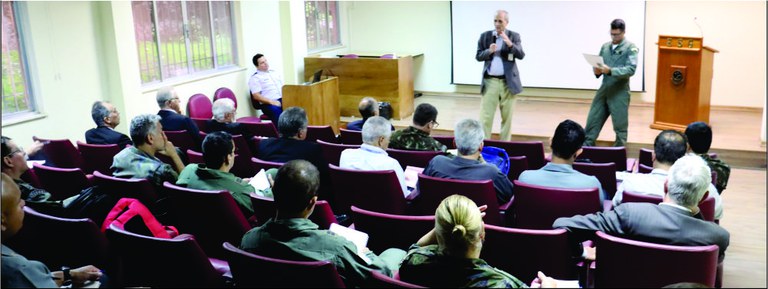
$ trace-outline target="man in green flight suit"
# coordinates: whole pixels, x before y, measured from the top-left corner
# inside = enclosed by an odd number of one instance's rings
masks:
[[[593,146],[601,130],[609,115],[611,116],[614,130],[616,135],[614,146],[624,146],[627,138],[628,116],[628,111],[630,96],[629,78],[634,75],[636,69],[639,49],[635,45],[624,38],[625,28],[625,22],[621,19],[615,19],[610,24],[612,41],[602,45],[599,55],[603,58],[605,64],[593,68],[594,75],[599,78],[603,74],[603,81],[594,98],[588,115],[586,127],[586,138],[583,146]]]

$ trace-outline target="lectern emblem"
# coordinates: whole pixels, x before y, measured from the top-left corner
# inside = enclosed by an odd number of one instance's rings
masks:
[[[672,76],[671,80],[674,86],[675,85],[679,85],[683,83],[685,79],[685,76],[683,72],[679,69],[675,69],[672,74]]]

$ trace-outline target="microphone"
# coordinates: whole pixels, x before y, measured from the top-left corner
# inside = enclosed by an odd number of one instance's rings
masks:
[[[701,37],[703,38],[703,30],[700,24],[698,23],[697,18],[698,17],[694,17],[693,22],[694,20],[694,22],[697,26],[699,28]]]

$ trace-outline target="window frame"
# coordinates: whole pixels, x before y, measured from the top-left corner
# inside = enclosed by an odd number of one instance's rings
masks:
[[[3,112],[1,117],[2,121],[2,127],[8,126],[46,117],[46,115],[43,111],[43,106],[38,94],[39,83],[37,77],[32,77],[32,68],[36,66],[31,41],[26,35],[30,29],[28,17],[20,17],[28,14],[27,3],[23,1],[9,1],[13,10],[14,23],[18,37],[20,62],[23,72],[25,89],[27,94],[28,102],[28,110],[16,112],[8,113]]]
[[[167,63],[161,62],[161,50],[162,44],[160,40],[160,33],[157,22],[158,17],[157,4],[157,0],[141,1],[142,2],[151,2],[152,7],[151,24],[154,26],[153,39],[155,46],[155,53],[156,57],[147,57],[143,60],[136,49],[136,54],[139,66],[139,81],[143,88],[152,88],[180,82],[186,82],[195,79],[207,77],[238,69],[239,65],[238,43],[235,8],[235,1],[194,1],[184,0],[178,1],[181,6],[181,17],[186,57],[186,67],[187,73],[179,76],[164,76],[164,71],[168,70]],[[187,2],[205,2],[208,7],[208,27],[210,30],[210,39],[208,40],[213,68],[195,71],[193,60],[192,42],[190,35],[190,23],[188,17]],[[223,65],[219,64],[219,53],[216,46],[215,36],[214,13],[213,4],[217,2],[229,2],[229,19],[231,43],[231,53],[232,63]],[[146,82],[143,81],[141,63],[152,59],[157,64],[159,79]],[[134,30],[136,26],[135,18],[133,18],[134,24]]]
[[[338,1],[318,1],[304,1],[305,19],[306,42],[308,53],[316,53],[339,48],[343,46],[340,15],[341,11],[340,7],[342,2]],[[334,24],[336,28],[337,35],[333,35],[331,32],[331,25],[326,25],[325,35],[329,38],[326,40],[330,43],[324,46],[310,47],[309,42],[309,30],[307,30],[306,26],[309,21],[309,15],[306,14],[306,8],[307,2],[314,2],[316,10],[319,3],[323,2],[325,6],[325,16],[326,20],[329,19],[328,15],[330,15],[328,8],[328,2],[335,2],[334,9],[335,7],[334,16]],[[315,41],[320,44],[321,41],[320,36],[321,34],[319,17],[320,13],[316,13],[314,16],[315,22],[314,29]],[[338,43],[331,43],[334,38],[338,38]]]

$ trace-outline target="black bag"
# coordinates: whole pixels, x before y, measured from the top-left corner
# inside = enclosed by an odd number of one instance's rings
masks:
[[[82,190],[78,197],[66,206],[67,215],[71,218],[89,218],[97,224],[102,224],[107,215],[116,204],[118,200],[117,198],[104,192],[97,186],[93,186]]]

